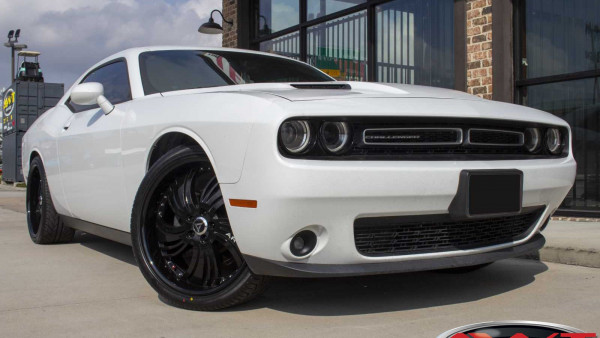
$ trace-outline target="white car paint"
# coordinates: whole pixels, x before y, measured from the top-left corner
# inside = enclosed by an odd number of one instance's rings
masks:
[[[270,84],[249,84],[180,91],[144,96],[139,71],[138,56],[143,51],[170,49],[200,49],[192,47],[156,47],[132,49],[111,56],[91,68],[117,58],[127,58],[133,100],[117,105],[112,113],[105,116],[100,109],[74,114],[66,106],[72,87],[58,104],[39,118],[25,135],[23,142],[23,168],[26,179],[32,152],[38,153],[43,159],[54,204],[59,213],[129,233],[131,211],[135,195],[146,172],[152,147],[165,133],[178,132],[190,136],[205,150],[214,168],[225,199],[250,199],[259,201],[256,209],[232,207],[226,203],[231,225],[241,253],[275,261],[297,261],[322,264],[348,264],[399,261],[418,258],[422,259],[490,251],[523,243],[539,232],[543,222],[559,205],[573,184],[576,168],[572,150],[564,158],[493,161],[336,161],[288,159],[280,154],[277,145],[277,133],[282,121],[294,116],[406,116],[467,117],[544,123],[568,128],[567,123],[556,116],[526,107],[484,100],[461,92],[419,86],[349,82],[352,91],[301,90],[284,83]],[[367,257],[359,254],[354,245],[352,225],[355,219],[363,216],[420,215],[445,213],[457,191],[459,175],[462,169],[520,169],[524,175],[523,207],[545,205],[544,215],[528,237],[519,241],[481,249],[403,256]],[[319,235],[318,248],[307,257],[295,258],[289,251],[289,241],[294,234],[305,228],[313,229]]]

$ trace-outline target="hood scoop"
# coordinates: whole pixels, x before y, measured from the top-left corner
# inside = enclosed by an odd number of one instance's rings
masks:
[[[352,88],[349,84],[345,83],[297,83],[293,84],[289,84],[293,87],[299,89],[303,89],[324,90],[351,90]]]

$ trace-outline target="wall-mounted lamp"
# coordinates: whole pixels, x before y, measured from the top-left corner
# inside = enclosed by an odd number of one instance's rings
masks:
[[[206,34],[222,34],[223,32],[223,27],[215,22],[212,16],[216,12],[217,12],[221,15],[223,23],[228,23],[229,25],[233,25],[233,20],[231,21],[227,21],[224,17],[221,11],[215,9],[211,12],[209,21],[203,24],[199,27],[198,32]]]

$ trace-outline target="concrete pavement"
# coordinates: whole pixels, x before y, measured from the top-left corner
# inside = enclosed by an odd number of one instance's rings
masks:
[[[341,279],[275,279],[265,294],[251,303],[225,311],[210,313],[191,312],[170,307],[161,302],[139,272],[129,247],[88,235],[79,236],[70,244],[42,246],[33,245],[28,236],[23,213],[5,208],[7,201],[16,198],[0,190],[0,336],[42,336],[47,337],[70,336],[139,336],[150,337],[213,336],[223,337],[240,336],[256,337],[297,336],[390,336],[433,337],[444,331],[461,325],[482,321],[516,319],[556,322],[599,333],[598,310],[600,302],[600,269],[516,259],[498,262],[480,271],[463,275],[452,275],[433,272]]]
[[[11,210],[24,213],[26,209],[25,206],[25,188],[18,188],[8,185],[0,183],[0,207]]]
[[[546,244],[539,253],[539,257],[542,261],[591,267],[600,268],[600,223],[595,222],[551,221],[543,233],[547,240]]]

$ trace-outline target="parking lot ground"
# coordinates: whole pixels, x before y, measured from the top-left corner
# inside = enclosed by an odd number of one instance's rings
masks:
[[[6,196],[6,192],[0,191],[0,337],[36,336],[53,337],[76,336],[181,337],[185,336],[244,337],[354,337],[433,337],[450,328],[481,321],[514,319],[556,322],[595,332],[600,332],[600,269],[516,259],[502,261],[476,272],[460,275],[429,272],[341,279],[274,279],[265,294],[248,304],[224,311],[209,313],[185,311],[163,304],[143,278],[136,265],[129,247],[89,235],[80,235],[70,244],[39,246],[33,244],[28,237],[23,210],[14,199],[23,200],[23,196]]]
[[[546,244],[539,253],[541,261],[600,268],[600,222],[551,221],[543,233],[546,238]]]

